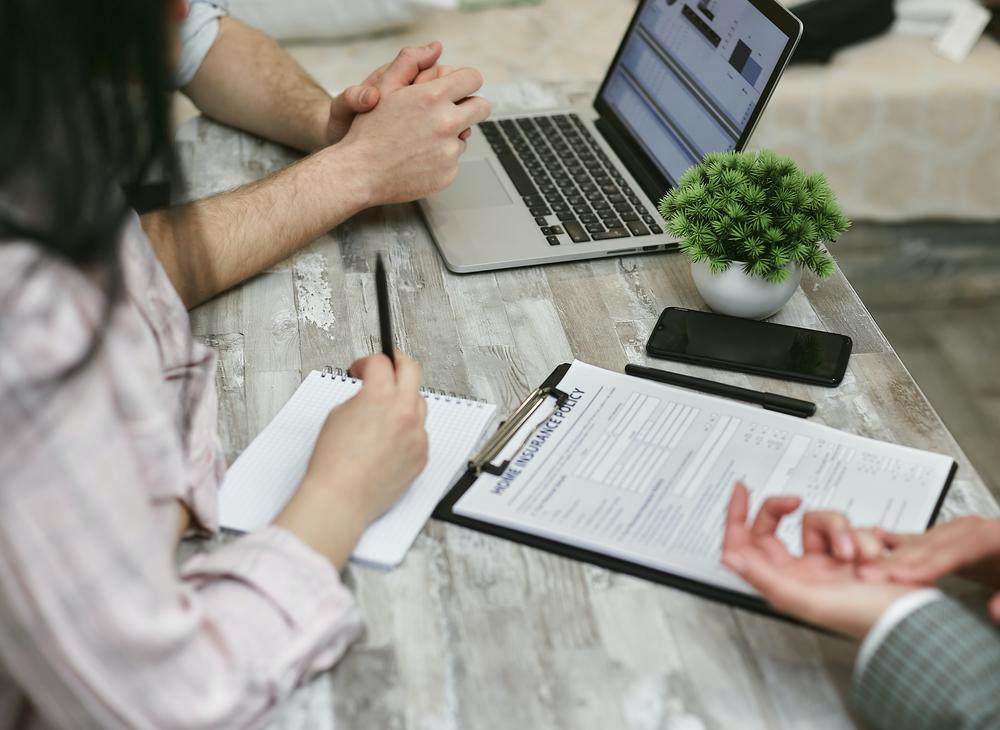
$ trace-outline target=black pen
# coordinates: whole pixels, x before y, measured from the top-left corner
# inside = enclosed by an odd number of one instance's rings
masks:
[[[380,334],[383,353],[389,357],[395,366],[393,337],[387,275],[381,254],[378,254],[376,262],[375,278],[376,282],[376,294],[378,310]]]
[[[713,381],[637,365],[629,364],[625,367],[626,374],[693,390],[762,406],[764,409],[803,418],[808,418],[816,414],[816,405],[811,402],[780,395],[751,390]]]

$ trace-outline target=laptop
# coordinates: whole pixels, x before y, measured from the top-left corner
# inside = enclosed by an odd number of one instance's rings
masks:
[[[419,203],[448,269],[460,273],[677,249],[677,241],[665,231],[656,204],[687,170],[710,152],[744,149],[803,32],[801,22],[775,0],[642,0],[591,109],[558,109],[497,118],[480,124],[462,160],[455,184]]]

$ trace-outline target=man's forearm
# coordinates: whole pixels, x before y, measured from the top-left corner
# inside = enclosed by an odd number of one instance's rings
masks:
[[[372,194],[367,182],[366,165],[348,145],[337,145],[320,151],[274,174],[236,190],[184,205],[143,215],[142,223],[157,256],[187,307],[192,308],[289,256],[300,248],[371,204]],[[337,181],[336,189],[331,189],[330,180]]]
[[[183,90],[204,113],[221,122],[303,151],[313,151],[328,144],[327,127],[329,120],[331,97],[284,49],[263,33],[235,19],[227,17],[220,19],[219,35],[192,81]]]

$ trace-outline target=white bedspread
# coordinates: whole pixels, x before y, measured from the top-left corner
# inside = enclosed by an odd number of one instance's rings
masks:
[[[891,221],[924,218],[1000,219],[1000,45],[990,38],[982,39],[965,62],[959,65],[933,54],[930,39],[891,35],[841,52],[828,67],[791,67],[782,80],[751,144],[756,147],[769,147],[790,156],[807,169],[825,172],[849,216],[859,219]]]

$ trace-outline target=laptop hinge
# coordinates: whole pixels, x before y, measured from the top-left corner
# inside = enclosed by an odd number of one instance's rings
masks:
[[[632,149],[630,145],[621,134],[614,129],[603,117],[598,117],[594,123],[598,130],[626,168],[632,175],[652,203],[657,205],[667,191],[658,177],[652,164],[641,155]]]

